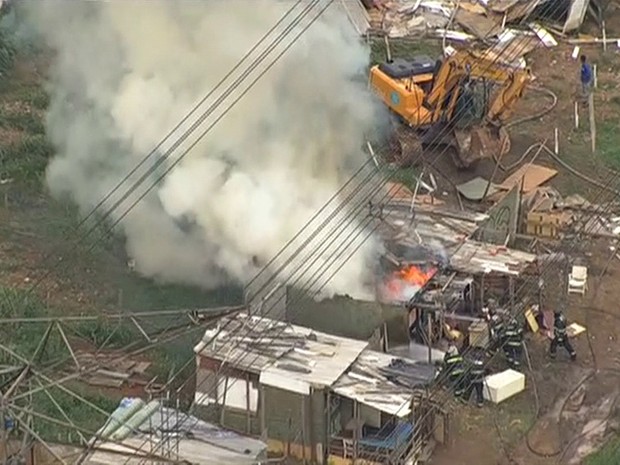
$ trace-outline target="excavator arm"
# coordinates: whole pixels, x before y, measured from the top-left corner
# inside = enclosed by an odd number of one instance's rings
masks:
[[[458,166],[465,168],[470,166],[480,159],[503,155],[510,149],[510,141],[504,125],[532,77],[529,69],[516,69],[496,62],[491,56],[464,49],[438,62],[424,56],[415,57],[411,60],[398,59],[372,67],[370,71],[369,83],[386,105],[408,127],[416,131],[419,135],[412,147],[401,147],[403,152],[419,153],[424,147],[442,147],[442,152],[448,151]],[[477,111],[474,97],[480,81],[484,81],[485,104],[482,112]],[[486,86],[488,82],[497,84],[493,95],[488,95]]]
[[[507,66],[485,57],[483,53],[466,50],[456,53],[445,60],[435,76],[433,86],[426,99],[426,105],[432,109],[432,122],[447,121],[453,119],[456,105],[460,91],[459,87],[464,79],[482,79],[503,84],[490,103],[486,118],[488,122],[500,125],[505,122],[512,112],[517,101],[522,97],[524,89],[531,80],[531,73],[529,69],[515,69]]]

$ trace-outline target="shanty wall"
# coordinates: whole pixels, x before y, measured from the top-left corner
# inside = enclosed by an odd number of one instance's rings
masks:
[[[265,438],[271,452],[280,453],[301,459],[321,463],[326,440],[326,395],[324,391],[312,391],[310,397],[276,388],[259,384],[257,374],[232,369],[228,367],[225,370],[227,375],[238,379],[245,385],[246,379],[252,388],[258,389],[259,395],[256,411],[251,412],[246,409],[224,407],[215,404],[199,406],[197,410],[197,416],[232,430],[251,436]],[[221,362],[202,356],[197,356],[197,392],[211,393],[216,381],[216,374]]]
[[[370,340],[379,328],[385,324],[387,328],[389,345],[394,346],[408,343],[409,339],[407,329],[407,313],[404,306],[385,305],[374,302],[359,301],[346,297],[338,296],[318,302],[305,296],[298,290],[288,287],[287,294],[286,320],[293,324],[310,328],[333,335],[366,341]],[[373,349],[380,349],[375,342]]]
[[[325,395],[324,391],[312,391],[310,397],[267,386],[261,386],[264,390],[265,427],[270,451],[278,452],[304,460],[321,463],[326,438]]]

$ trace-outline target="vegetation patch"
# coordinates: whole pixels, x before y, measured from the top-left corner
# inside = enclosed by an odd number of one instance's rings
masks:
[[[584,465],[605,465],[620,464],[620,436],[616,436],[608,442],[603,448],[586,458]]]

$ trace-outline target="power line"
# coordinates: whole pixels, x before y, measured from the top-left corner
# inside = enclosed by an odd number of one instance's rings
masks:
[[[230,95],[282,40],[292,29],[301,22],[319,0],[311,0],[315,2],[306,6],[278,37],[278,40],[272,41],[268,48],[257,57],[225,91],[224,97],[220,96],[170,147],[130,188],[115,204],[110,207],[100,219],[77,240],[77,246],[99,228],[122,203],[161,166],[180,145],[213,113],[226,97]],[[176,131],[180,127],[190,118],[192,114],[206,102],[214,93],[242,64],[264,41],[275,30],[280,26],[285,19],[303,0],[298,0],[284,15],[246,54],[229,72],[161,142],[120,182],[87,216],[88,219],[93,216],[100,206],[105,204],[125,180],[131,178],[148,159],[155,155],[158,151]],[[24,298],[32,293],[57,267],[51,267],[28,289]],[[109,228],[102,233],[99,239],[106,237],[123,218],[136,206],[137,202],[134,202],[130,209],[126,210],[122,217]],[[176,160],[175,165],[213,128],[214,124],[207,130],[203,132],[190,148],[184,151],[180,157]],[[140,201],[158,183],[165,177],[161,175],[156,182],[141,196]],[[86,251],[91,252],[99,241],[95,241]],[[78,226],[78,228],[88,220],[84,219]],[[50,255],[43,260],[46,261],[52,256]],[[220,115],[218,121],[225,115]],[[256,79],[252,84],[256,83]]]
[[[527,287],[536,287],[536,282],[540,277],[544,277],[557,271],[552,267],[555,263],[560,262],[560,266],[563,266],[563,257],[550,260],[542,274],[538,276],[525,281],[519,290],[527,290]],[[518,310],[512,317],[518,317],[527,310],[529,303],[526,298],[514,300],[522,302],[517,306],[522,307],[522,311]],[[445,371],[436,381],[436,393],[439,394],[442,383],[447,380]],[[442,403],[452,396],[451,392],[447,391],[442,399],[438,403]],[[465,358],[471,351],[475,350],[473,345],[461,354]],[[613,196],[608,202],[606,209],[611,205],[616,196],[614,193]],[[615,179],[617,179],[618,175],[612,174],[609,179],[609,184]],[[494,356],[501,352],[505,344],[505,341],[497,350]],[[573,245],[573,248],[578,245],[579,237],[578,233]],[[609,193],[609,189],[605,188],[600,190],[599,194],[605,193]],[[586,226],[588,225],[584,224],[582,232],[587,233]],[[506,297],[511,291],[507,290],[502,297]],[[422,423],[426,416],[421,419],[418,419],[418,423]],[[539,289],[535,288],[532,293],[537,293]],[[492,356],[485,366],[493,360]],[[463,378],[469,375],[466,372],[462,377]],[[472,383],[465,387],[467,391]],[[429,401],[432,400],[432,392],[429,397]],[[601,216],[605,210],[599,213]],[[589,227],[594,227],[594,224]]]

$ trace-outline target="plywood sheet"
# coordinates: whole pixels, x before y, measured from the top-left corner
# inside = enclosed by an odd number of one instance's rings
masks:
[[[507,23],[514,22],[524,17],[526,17],[533,12],[540,2],[540,0],[532,0],[519,3],[515,4],[514,7],[510,8],[506,11],[506,19]]]
[[[483,15],[475,13],[459,8],[455,16],[455,21],[463,27],[466,31],[471,33],[480,39],[484,39],[495,36],[501,33],[501,25],[499,24],[493,19]]]
[[[546,182],[550,179],[557,175],[558,171],[550,168],[534,164],[530,165],[525,165],[521,167],[500,184],[500,187],[507,190],[512,188],[524,179],[522,192],[529,193]]]
[[[503,14],[512,8],[519,3],[519,0],[492,0],[489,4],[489,9],[494,12]]]
[[[481,177],[477,177],[457,186],[456,187],[459,193],[464,197],[470,200],[481,201],[488,186],[488,195],[492,195],[499,190],[497,186],[491,183],[490,186],[488,180]]]

